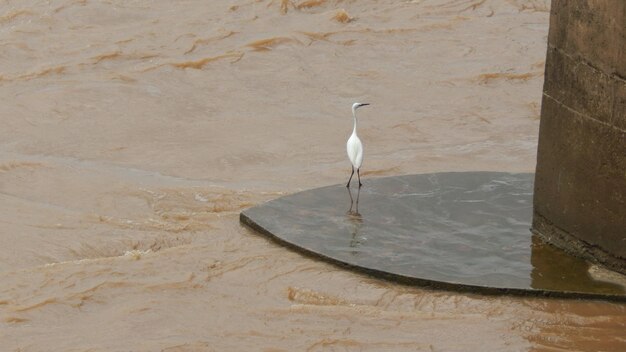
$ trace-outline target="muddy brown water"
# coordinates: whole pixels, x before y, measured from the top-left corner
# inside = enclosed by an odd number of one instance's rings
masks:
[[[360,110],[359,134],[365,145],[364,181],[373,177],[426,172],[477,170],[531,173],[534,169],[549,12],[548,0],[286,1],[176,1],[7,0],[0,2],[0,224],[0,351],[250,351],[340,350],[455,351],[614,351],[626,349],[626,306],[614,303],[531,298],[485,297],[400,286],[353,273],[289,252],[239,225],[240,210],[295,191],[347,181],[349,167],[343,149],[352,124],[349,107],[356,100],[373,104]]]

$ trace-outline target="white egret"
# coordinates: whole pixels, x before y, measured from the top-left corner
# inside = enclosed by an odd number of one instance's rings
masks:
[[[347,146],[347,153],[350,161],[352,165],[352,172],[348,182],[346,186],[349,188],[351,180],[353,176],[356,167],[359,184],[359,189],[362,185],[360,178],[360,168],[362,164],[363,156],[363,146],[361,141],[357,135],[357,124],[356,109],[362,106],[370,105],[367,103],[354,103],[352,106],[352,112],[354,120],[354,126],[352,134],[347,141],[346,148]]]

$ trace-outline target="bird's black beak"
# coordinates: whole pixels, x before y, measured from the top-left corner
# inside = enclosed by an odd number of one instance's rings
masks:
[[[371,105],[369,103],[363,103],[359,106],[364,106]]]

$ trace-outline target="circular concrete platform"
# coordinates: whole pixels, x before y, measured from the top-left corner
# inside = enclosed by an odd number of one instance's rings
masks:
[[[598,298],[626,302],[626,277],[574,257],[543,243],[530,233],[534,174],[517,174],[490,172],[459,172],[400,176],[366,180],[360,190],[339,185],[310,190],[283,197],[241,212],[241,221],[262,234],[305,253],[376,276],[408,284],[489,294],[537,295],[579,298]]]

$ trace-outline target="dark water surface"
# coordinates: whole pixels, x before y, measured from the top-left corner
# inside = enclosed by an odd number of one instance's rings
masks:
[[[483,292],[506,292],[526,294],[544,294],[578,297],[606,296],[611,299],[626,300],[623,276],[609,272],[543,243],[530,232],[532,213],[533,183],[534,173],[451,172],[390,177],[369,180],[360,190],[338,185],[306,191],[281,198],[242,212],[243,221],[284,241],[325,258],[366,270],[375,274],[390,274],[397,279],[450,288],[476,290]]]

